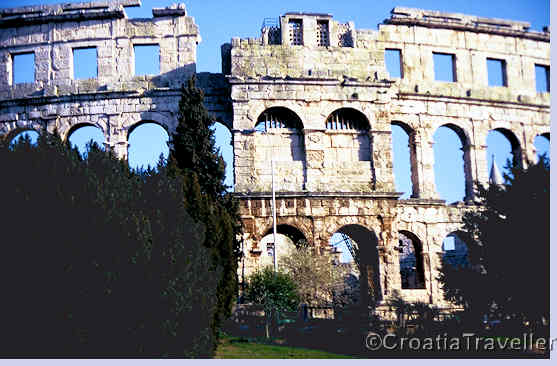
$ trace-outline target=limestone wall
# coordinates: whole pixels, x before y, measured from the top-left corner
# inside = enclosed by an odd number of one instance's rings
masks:
[[[493,129],[503,129],[515,142],[518,159],[534,159],[533,141],[536,135],[549,132],[549,93],[536,92],[535,65],[549,66],[549,33],[528,31],[528,23],[402,8],[394,8],[391,17],[375,31],[355,29],[353,24],[349,24],[351,43],[340,46],[333,42],[326,46],[318,46],[315,28],[317,22],[328,21],[330,39],[338,39],[337,24],[328,14],[288,13],[280,18],[280,42],[269,42],[268,28],[263,28],[262,37],[255,39],[232,39],[225,57],[230,65],[231,96],[234,110],[235,141],[242,145],[250,137],[237,133],[252,128],[259,115],[268,107],[283,106],[292,110],[301,118],[305,129],[307,181],[297,190],[322,191],[368,191],[393,189],[390,148],[390,123],[402,125],[410,135],[412,150],[414,198],[438,199],[433,176],[433,135],[439,126],[448,125],[461,136],[464,152],[466,183],[466,200],[473,199],[473,181],[487,182],[487,166],[485,155],[487,133]],[[352,173],[336,169],[347,159],[338,158],[338,147],[327,137],[318,136],[326,131],[325,120],[334,110],[347,107],[361,111],[370,123],[370,165],[366,172]],[[239,158],[235,175],[237,191],[268,189],[267,177],[249,181],[253,168]],[[446,82],[434,80],[433,53],[454,54],[455,82]],[[503,60],[505,73],[505,86],[489,86],[487,79],[487,58]],[[386,49],[399,49],[401,54],[402,77],[391,79],[385,67],[384,54]],[[292,45],[286,27],[293,18],[303,23],[303,45]],[[354,184],[354,177],[363,177],[372,184]],[[347,141],[356,139],[355,130]],[[356,171],[364,165],[356,163]],[[341,182],[350,175],[349,182]]]
[[[113,149],[122,159],[127,156],[129,130],[139,123],[152,122],[162,125],[170,134],[175,128],[181,84],[196,73],[196,48],[201,39],[198,28],[191,17],[187,16],[185,4],[176,4],[170,7],[153,9],[153,18],[139,19],[127,19],[124,6],[139,6],[140,0],[117,0],[88,3],[57,4],[7,9],[0,10],[0,135],[11,137],[21,130],[46,128],[50,131],[57,129],[65,138],[78,127],[88,125],[97,126],[105,136],[105,145]],[[220,74],[200,73],[197,84],[205,90],[207,107],[216,114],[217,119],[230,126],[227,82]],[[159,45],[159,74],[135,76],[134,45]],[[96,48],[97,77],[76,80],[74,69],[84,65],[74,65],[73,51],[84,48]],[[15,56],[31,52],[34,60],[34,70],[27,70],[27,75],[34,75],[33,82],[15,84],[13,72]]]
[[[56,96],[99,91],[125,91],[175,86],[195,73],[196,45],[200,40],[199,31],[192,18],[185,15],[185,6],[155,10],[151,19],[127,19],[123,5],[138,5],[140,0],[128,0],[99,3],[66,4],[58,5],[5,9],[0,12],[0,100],[11,98],[33,96]],[[135,59],[133,47],[137,45],[158,45],[160,49],[160,74],[135,77],[134,68]],[[95,46],[97,55],[97,77],[93,79],[74,80],[74,68],[81,66],[73,64],[72,50]],[[34,53],[35,63],[35,83],[13,84],[12,66],[13,56],[26,52]]]
[[[223,47],[223,65],[231,86],[235,156],[235,190],[240,201],[244,230],[244,276],[261,265],[250,250],[271,227],[270,172],[259,169],[270,157],[259,153],[263,141],[253,129],[260,115],[270,107],[287,107],[299,117],[303,125],[305,159],[300,160],[304,174],[301,181],[300,165],[291,164],[281,171],[277,191],[277,219],[279,225],[287,225],[298,230],[314,245],[326,251],[331,237],[336,231],[359,236],[361,246],[375,247],[379,265],[372,269],[378,276],[374,281],[385,300],[397,290],[407,301],[421,301],[442,307],[447,306],[438,279],[443,252],[443,239],[460,229],[463,212],[474,209],[474,181],[488,183],[486,147],[488,132],[495,129],[504,133],[512,144],[514,157],[524,163],[535,158],[534,137],[550,132],[549,92],[536,92],[535,65],[549,66],[549,33],[528,31],[529,23],[396,7],[378,30],[357,30],[353,23],[343,26],[349,33],[350,43],[319,45],[317,25],[328,21],[329,40],[338,39],[339,24],[325,14],[291,13],[283,14],[276,26],[264,27],[260,39],[234,39]],[[456,132],[462,144],[466,193],[461,202],[450,204],[440,200],[435,185],[433,147],[435,130],[445,125]],[[408,133],[413,187],[411,199],[399,200],[393,181],[391,125],[399,125]],[[420,243],[425,282],[424,288],[403,290],[399,265],[398,236],[401,231],[412,233]],[[361,112],[369,124],[367,130],[333,129],[325,122],[343,107]],[[455,81],[435,81],[434,53],[451,54],[454,61]],[[503,61],[505,76],[503,86],[488,86],[487,58]],[[400,50],[402,77],[392,79],[385,67],[384,54],[386,49]],[[294,43],[289,22],[294,19],[303,33]],[[296,176],[297,180],[283,181],[286,176]],[[271,127],[265,134],[276,133]]]

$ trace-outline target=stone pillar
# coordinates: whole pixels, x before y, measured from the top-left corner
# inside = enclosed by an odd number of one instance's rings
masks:
[[[475,163],[475,172],[476,176],[475,179],[483,185],[486,186],[489,184],[489,178],[488,161],[486,156],[487,152],[487,145],[483,144],[479,145],[471,146],[471,156],[473,156]]]
[[[424,259],[424,267],[426,282],[426,288],[430,298],[430,302],[434,304],[439,304],[444,302],[444,294],[442,289],[441,284],[438,280],[440,273],[441,269],[443,252],[430,247],[429,251],[423,255]]]
[[[108,132],[108,136],[105,136],[106,139],[104,144],[106,149],[111,149],[114,153],[119,159],[128,159],[128,149],[129,145],[127,139],[127,131],[122,127],[121,116],[119,115],[108,115],[108,124],[107,128]]]
[[[392,141],[390,129],[385,129],[383,130],[370,130],[369,133],[372,168],[373,189],[382,192],[394,192],[395,188],[392,159]]]
[[[415,173],[412,174],[413,185],[416,186],[415,190],[417,190],[417,198],[428,199],[439,199],[439,196],[436,190],[434,168],[434,161],[433,142],[424,130],[424,132],[417,130],[412,139],[412,143],[415,149],[415,163],[413,160],[411,165],[414,165]]]
[[[420,170],[418,168],[418,161],[420,160],[418,157],[418,145],[415,132],[412,132],[409,136],[409,143],[408,143],[410,159],[411,178],[412,184],[412,193],[411,198],[420,198],[421,186]]]
[[[473,167],[473,158],[471,153],[472,145],[462,146],[464,165],[465,187],[465,194],[464,201],[466,202],[473,201],[474,197],[474,182],[476,178],[473,173],[474,172]]]
[[[245,134],[240,131],[236,130],[233,133],[234,149],[233,147],[234,155],[234,175],[235,191],[251,191],[255,190],[256,179],[254,174],[255,170],[254,159],[255,161],[255,153],[254,134]]]
[[[320,130],[304,129],[304,139],[306,155],[305,158],[305,168],[304,190],[311,191],[321,191],[325,190],[321,183],[324,172],[324,156],[325,156],[323,144],[324,138],[324,130]]]

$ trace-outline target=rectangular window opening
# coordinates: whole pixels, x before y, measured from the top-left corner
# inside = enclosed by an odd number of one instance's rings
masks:
[[[290,44],[293,45],[303,45],[303,41],[302,20],[300,19],[291,19],[288,24],[289,28],[289,34]]]
[[[317,40],[318,46],[328,47],[329,45],[329,32],[328,21],[326,20],[318,20],[317,23]]]
[[[96,78],[98,74],[97,61],[97,51],[96,47],[88,47],[84,48],[73,48],[73,59],[74,79],[85,79]]]
[[[35,83],[35,59],[34,54],[32,51],[31,53],[13,54],[12,57],[12,84],[27,83]]]
[[[158,75],[160,72],[160,49],[159,45],[134,45],[135,65],[135,76],[146,75]]]
[[[454,82],[458,81],[456,79],[455,54],[433,53],[433,57],[435,78],[436,81]]]
[[[507,86],[506,65],[505,60],[489,58],[487,58],[488,86]]]
[[[545,65],[540,65],[536,64],[535,66],[536,84],[536,88],[537,92],[550,92],[550,67]]]
[[[397,49],[385,49],[385,65],[389,74],[391,78],[402,78],[403,73],[402,70],[401,54],[401,50]]]

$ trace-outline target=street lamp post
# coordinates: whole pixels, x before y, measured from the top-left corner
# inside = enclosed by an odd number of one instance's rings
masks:
[[[277,244],[276,237],[276,205],[275,194],[274,173],[274,157],[271,158],[272,181],[272,204],[273,226],[273,261],[275,274],[277,271],[277,252],[276,248]]]

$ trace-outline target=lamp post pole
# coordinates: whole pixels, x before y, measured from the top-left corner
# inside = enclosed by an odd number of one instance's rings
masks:
[[[277,270],[277,253],[276,246],[277,248],[276,235],[276,205],[275,194],[274,171],[274,158],[273,156],[271,160],[272,180],[271,184],[272,186],[272,204],[273,226],[273,257],[274,271],[276,274]]]

